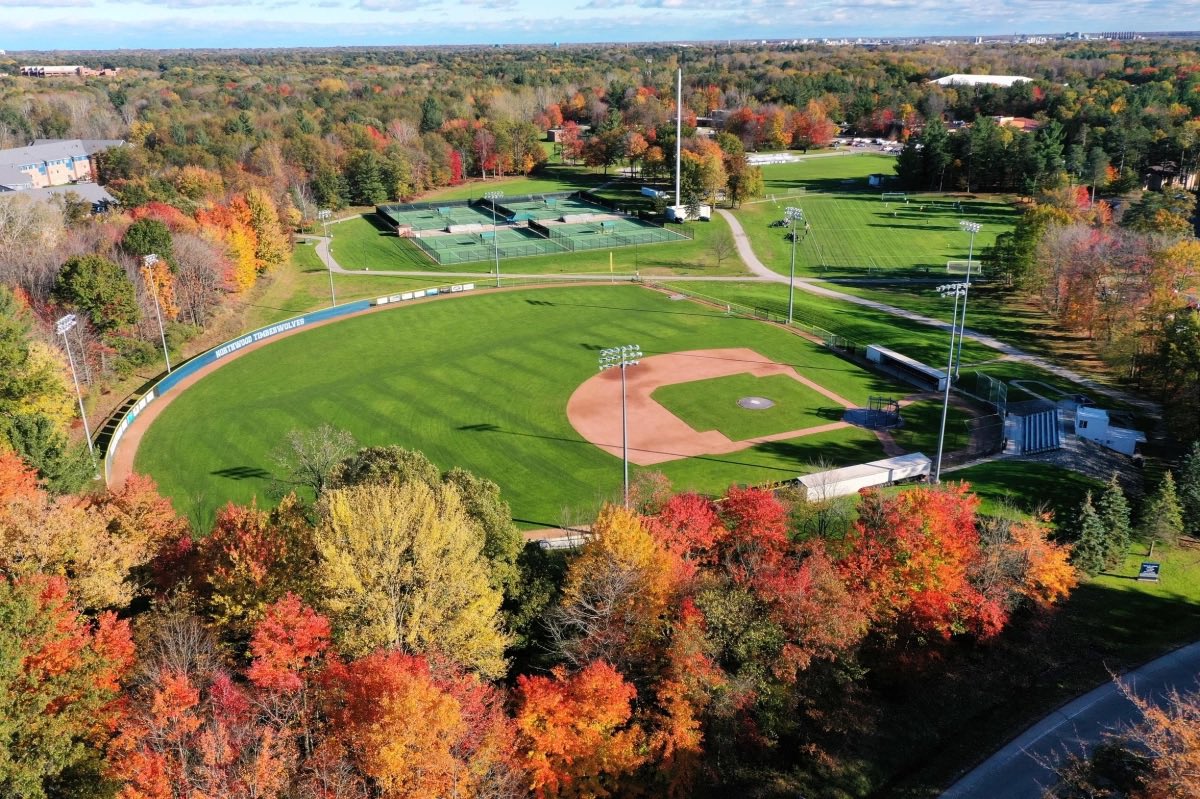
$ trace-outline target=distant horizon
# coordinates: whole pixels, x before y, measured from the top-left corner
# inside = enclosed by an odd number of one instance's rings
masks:
[[[1018,37],[1058,37],[1070,32],[1098,36],[1102,33],[1130,33],[1140,36],[1188,39],[1200,37],[1200,30],[1141,31],[1134,29],[1106,31],[1032,31],[1013,34],[990,33],[964,34],[931,33],[894,36],[841,35],[835,34],[804,37],[744,37],[713,39],[557,41],[425,43],[294,44],[286,45],[214,45],[142,47],[127,46],[104,49],[88,48],[0,48],[10,56],[25,53],[53,54],[57,53],[90,54],[150,52],[215,52],[309,50],[437,49],[442,48],[469,49],[538,48],[629,46],[656,46],[663,47],[682,46],[731,45],[780,44],[806,40],[816,43],[825,40],[900,42],[914,40],[970,40],[981,36],[985,43]]]
[[[829,38],[878,39],[1050,36],[1079,31],[1090,33],[1137,31],[1136,21],[1167,20],[1180,32],[1200,30],[1200,2],[1172,3],[1156,0],[1047,3],[1043,0],[1014,0],[1003,4],[941,0],[727,0],[566,0],[549,7],[538,0],[0,0],[0,13],[7,23],[0,32],[0,49],[13,52],[371,47],[439,47],[514,45],[525,46],[747,42]]]

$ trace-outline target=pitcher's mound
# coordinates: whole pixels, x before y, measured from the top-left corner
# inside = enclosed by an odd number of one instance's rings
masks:
[[[764,410],[774,406],[776,402],[764,397],[751,396],[739,399],[737,403],[741,408],[751,410]]]

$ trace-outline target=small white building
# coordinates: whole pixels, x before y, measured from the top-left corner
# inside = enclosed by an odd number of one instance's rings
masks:
[[[1075,432],[1079,437],[1092,440],[1108,448],[1129,456],[1133,456],[1139,444],[1145,443],[1147,439],[1143,433],[1133,429],[1111,426],[1107,410],[1099,408],[1081,406],[1076,409],[1075,424]]]

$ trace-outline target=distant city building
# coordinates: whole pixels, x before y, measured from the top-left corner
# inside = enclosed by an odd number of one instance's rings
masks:
[[[1033,82],[1031,78],[1021,76],[952,74],[932,81],[932,82],[941,86],[964,85],[992,85],[1006,87],[1022,82]]]
[[[79,65],[23,65],[20,70],[21,76],[34,77],[77,76],[85,77],[118,74],[119,68],[109,68],[95,69]]]
[[[25,147],[0,150],[0,191],[20,191],[92,181],[96,171],[94,161],[95,154],[111,147],[124,145],[123,140],[62,140],[40,139]]]

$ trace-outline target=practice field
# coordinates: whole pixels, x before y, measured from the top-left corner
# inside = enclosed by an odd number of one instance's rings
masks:
[[[653,398],[697,431],[716,430],[735,441],[764,436],[821,425],[841,419],[845,410],[814,390],[787,376],[777,375],[758,377],[746,373],[664,386],[654,391]],[[737,404],[739,400],[747,397],[761,397],[773,402],[773,406],[763,409],[745,409]]]
[[[864,405],[871,394],[905,395],[909,390],[878,377],[789,332],[630,285],[545,289],[479,294],[367,314],[286,337],[232,361],[175,397],[145,434],[135,461],[136,471],[152,475],[166,494],[203,529],[224,501],[246,502],[256,495],[270,501],[279,488],[271,455],[291,429],[310,430],[324,423],[349,430],[361,445],[397,444],[421,450],[442,468],[460,466],[497,481],[521,523],[536,526],[586,519],[600,502],[620,494],[621,460],[582,438],[570,424],[565,407],[574,391],[597,372],[600,348],[636,343],[649,355],[715,348],[748,348],[846,399]],[[758,483],[786,479],[811,470],[818,460],[848,465],[880,458],[883,451],[872,433],[856,428],[844,428],[798,438],[759,444],[729,454],[682,458],[650,467],[671,477],[675,488],[717,493],[732,483]],[[827,399],[807,397],[812,409],[832,405]],[[611,413],[619,420],[620,405],[614,401]]]
[[[947,261],[968,259],[970,235],[959,229],[960,220],[979,222],[984,226],[975,239],[975,257],[994,242],[997,235],[1012,228],[1018,212],[1002,199],[989,196],[911,193],[904,199],[883,199],[883,192],[890,187],[869,187],[868,176],[874,173],[892,174],[893,159],[875,156],[845,156],[763,167],[767,199],[742,205],[736,212],[759,258],[782,275],[789,271],[792,246],[788,227],[780,226],[786,207],[799,207],[804,213],[804,221],[797,223],[796,264],[800,274],[835,276],[865,276],[946,275]]]

